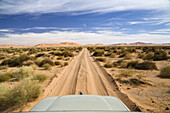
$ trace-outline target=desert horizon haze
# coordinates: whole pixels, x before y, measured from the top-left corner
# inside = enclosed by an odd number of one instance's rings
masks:
[[[170,43],[170,4],[169,0],[122,0],[117,1],[109,0],[104,1],[100,0],[92,0],[88,1],[84,0],[79,1],[75,0],[62,0],[62,2],[58,0],[49,1],[47,0],[35,0],[37,1],[29,0],[0,0],[0,45],[6,44],[11,45],[36,45],[42,43],[46,43],[73,42],[81,44],[93,44],[100,43],[104,44],[121,43],[141,42],[150,43],[155,43],[159,44],[164,43]]]

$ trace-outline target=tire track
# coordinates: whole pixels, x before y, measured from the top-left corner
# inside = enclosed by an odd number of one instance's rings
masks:
[[[113,96],[117,97],[123,101],[132,111],[140,111],[138,107],[124,94],[120,91],[117,85],[111,75],[109,75],[103,67],[91,57],[89,52],[87,49],[83,49],[78,56],[75,57],[71,62],[62,72],[61,76],[55,82],[55,86],[52,87],[51,91],[47,97],[52,96],[57,96],[70,95],[79,94],[79,90],[83,92],[83,94],[90,95],[98,95]]]

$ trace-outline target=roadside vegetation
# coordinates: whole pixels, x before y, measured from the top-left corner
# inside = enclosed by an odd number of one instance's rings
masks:
[[[65,66],[69,65],[69,63],[73,57],[77,55],[82,49],[82,47],[42,47],[36,48],[37,47],[33,48],[0,48],[0,112],[2,112],[7,109],[16,108],[25,104],[28,102],[34,101],[37,98],[42,94],[44,86],[48,84],[48,79],[50,79],[54,76],[56,76],[57,70],[61,68],[61,69]]]
[[[146,47],[141,46],[131,47],[127,46],[117,47],[119,46],[111,47],[107,46],[109,47],[88,47],[88,49],[93,57],[95,57],[95,60],[100,62],[101,65],[107,69],[111,70],[115,70],[112,72],[115,73],[114,71],[116,71],[116,73],[117,74],[113,74],[117,81],[121,83],[125,83],[130,85],[135,84],[133,85],[147,84],[144,79],[144,76],[138,73],[139,72],[147,73],[152,71],[156,73],[160,73],[158,76],[162,78],[170,78],[169,72],[170,68],[170,63],[168,63],[170,58],[170,47],[168,46],[144,46]],[[162,63],[165,64],[163,68]],[[157,77],[157,75],[153,75],[156,77]]]

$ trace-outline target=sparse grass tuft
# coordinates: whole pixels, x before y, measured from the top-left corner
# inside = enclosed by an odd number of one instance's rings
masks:
[[[39,66],[44,66],[44,64],[48,64],[52,66],[54,66],[54,62],[48,58],[44,58],[46,59],[43,59]]]
[[[46,69],[44,70],[51,70],[51,65],[47,63],[42,66],[43,67]]]
[[[121,70],[120,73],[119,77],[132,77],[133,73],[133,71],[131,70]]]
[[[114,65],[110,63],[106,63],[105,65],[104,63],[104,67],[108,68],[112,68],[113,66]]]
[[[170,78],[170,65],[168,66],[167,66],[161,69],[160,74],[161,75],[157,75],[160,77],[163,78]]]
[[[22,67],[18,69],[14,72],[14,77],[18,80],[22,80],[20,79],[26,78],[32,75],[33,73],[33,68],[32,67],[22,66]]]
[[[11,72],[2,72],[4,73],[0,73],[0,82],[3,82],[8,80],[13,77],[13,73]]]
[[[64,62],[64,66],[67,66],[69,63],[68,62]]]
[[[44,74],[37,74],[33,76],[33,80],[39,80],[39,82],[44,82],[47,78],[48,77]]]
[[[0,92],[0,110],[4,110],[10,107],[15,106],[17,107],[18,106],[25,104],[27,102],[29,102],[35,100],[40,95],[42,90],[41,91],[41,86],[39,85],[37,81],[25,80],[23,81],[19,84],[13,88],[11,89],[8,88],[6,89],[3,88],[3,93]]]
[[[0,70],[8,69],[8,66],[0,66]]]
[[[105,62],[106,62],[106,59],[104,58],[96,58],[96,61]]]

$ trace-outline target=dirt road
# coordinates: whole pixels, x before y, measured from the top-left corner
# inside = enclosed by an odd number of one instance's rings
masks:
[[[50,85],[49,86],[48,90],[45,91],[49,93],[46,96],[46,97],[55,96],[72,95],[79,94],[80,90],[83,94],[88,95],[105,95],[118,97],[120,99],[132,110],[135,111],[139,111],[138,108],[127,96],[120,92],[116,84],[113,79],[98,63],[94,61],[93,57],[91,57],[89,52],[87,49],[83,49],[78,56],[76,56],[66,68],[62,71],[61,76],[59,76],[59,78],[54,79]]]

